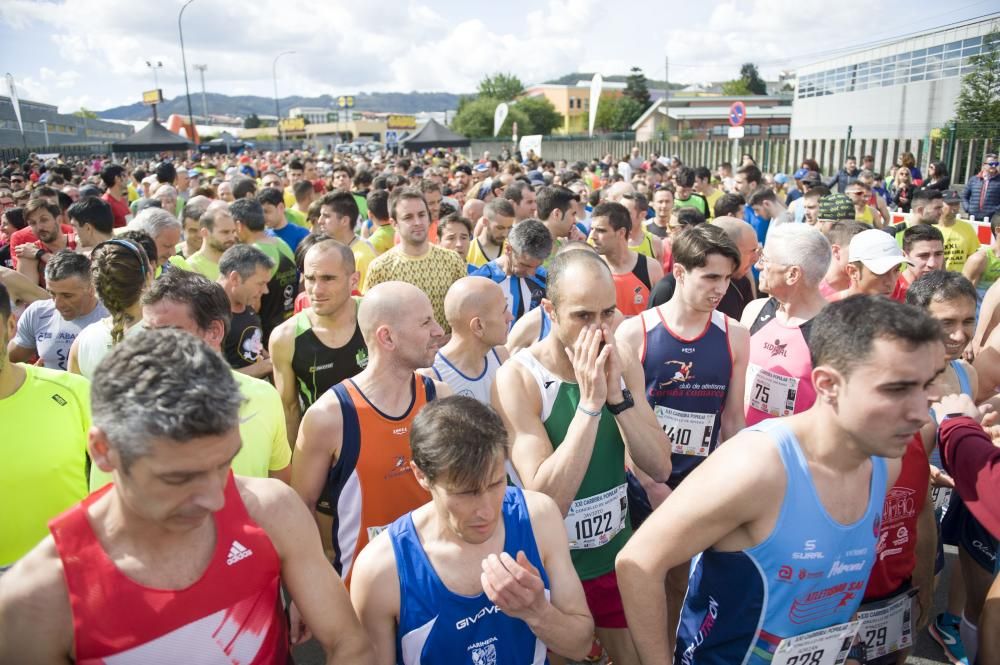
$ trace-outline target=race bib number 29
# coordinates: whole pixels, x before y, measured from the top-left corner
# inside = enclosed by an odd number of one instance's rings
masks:
[[[783,639],[776,648],[771,665],[841,665],[846,661],[851,644],[861,625],[860,620],[829,627],[794,637]]]

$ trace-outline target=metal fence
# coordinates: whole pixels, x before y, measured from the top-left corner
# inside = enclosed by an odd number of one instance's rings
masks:
[[[785,138],[750,139],[737,141],[704,139],[694,140],[637,142],[626,140],[607,140],[602,138],[567,140],[542,140],[542,154],[545,160],[589,161],[610,154],[616,161],[626,157],[634,146],[638,146],[643,155],[678,156],[684,164],[707,167],[714,170],[719,163],[728,162],[738,166],[743,154],[750,154],[765,173],[793,173],[806,158],[818,161],[824,175],[831,175],[841,168],[847,155],[854,155],[860,160],[864,155],[873,155],[875,172],[887,174],[903,152],[912,152],[923,172],[930,161],[945,161],[953,183],[964,183],[968,177],[978,172],[983,156],[989,152],[995,152],[1000,144],[1000,129],[990,138],[955,138],[947,136],[930,139],[827,139],[793,140]],[[510,147],[509,143],[494,141],[474,141],[470,148],[471,155],[479,157],[487,149],[494,157]]]
[[[23,161],[29,154],[57,154],[76,157],[88,157],[93,154],[108,154],[110,149],[110,143],[93,143],[89,144],[56,145],[46,146],[37,146],[25,148],[17,147],[6,147],[0,148],[0,159],[4,164],[13,159]]]

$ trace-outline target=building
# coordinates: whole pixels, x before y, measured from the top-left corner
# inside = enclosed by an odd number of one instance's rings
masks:
[[[19,148],[27,143],[27,147],[40,150],[46,146],[52,147],[74,145],[99,147],[125,138],[134,133],[134,128],[127,124],[80,117],[75,115],[59,113],[56,106],[22,99],[19,104],[24,133],[22,137],[10,97],[0,95],[0,147]]]
[[[661,140],[669,125],[670,135],[682,138],[724,139],[728,136],[730,108],[734,102],[741,101],[746,105],[746,119],[743,125],[746,139],[773,136],[786,138],[789,134],[792,114],[791,97],[786,95],[704,96],[671,96],[667,106],[663,99],[656,100],[630,128],[636,132],[636,141]]]
[[[791,133],[791,139],[838,139],[847,137],[849,129],[854,139],[924,139],[953,117],[955,104],[961,88],[961,77],[971,71],[970,58],[980,52],[984,38],[1000,21],[1000,13],[983,19],[972,20],[882,43],[875,46],[798,68]]]
[[[563,127],[556,133],[565,134],[574,134],[587,133],[590,103],[590,81],[577,81],[575,85],[543,83],[526,88],[524,97],[543,97],[549,100],[564,119]],[[626,82],[603,81],[601,96],[617,98],[623,95],[626,86]],[[663,97],[663,90],[649,89],[650,98],[654,100]]]

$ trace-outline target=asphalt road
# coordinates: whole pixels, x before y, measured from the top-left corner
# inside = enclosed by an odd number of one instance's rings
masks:
[[[941,665],[949,662],[944,656],[941,649],[929,636],[925,629],[919,635],[914,653],[910,657],[907,662],[911,665]],[[295,649],[294,654],[296,665],[322,665],[324,661],[321,650],[314,640]],[[946,546],[945,550],[948,563],[945,574],[942,578],[935,593],[935,614],[942,611],[945,604],[948,579],[951,568],[951,562],[957,558],[954,547]]]

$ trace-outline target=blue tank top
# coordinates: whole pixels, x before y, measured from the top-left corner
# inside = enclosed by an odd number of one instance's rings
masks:
[[[502,613],[488,598],[484,592],[472,597],[455,594],[443,584],[424,551],[410,513],[392,523],[388,529],[396,559],[400,585],[400,611],[396,648],[398,665],[445,663],[541,665],[548,662],[546,645],[535,636],[526,623]],[[502,509],[505,532],[504,551],[515,557],[521,549],[540,572],[548,597],[549,580],[543,567],[531,526],[529,513],[521,490],[515,487],[507,487]]]
[[[976,396],[974,391],[967,371],[963,364],[958,360],[953,360],[948,362],[954,371],[959,382],[960,392],[974,399]],[[943,464],[940,455],[939,447],[936,443],[931,453],[929,460],[931,464],[940,469],[943,469]]]
[[[873,457],[867,510],[858,521],[845,526],[829,516],[819,499],[805,457],[793,433],[778,419],[769,419],[748,429],[769,433],[777,445],[786,474],[786,491],[773,532],[761,543],[747,550],[732,552],[706,551],[695,558],[679,625],[674,663],[689,665],[730,665],[734,663],[767,665],[782,639],[850,621],[860,605],[875,558],[886,486],[886,460]]]
[[[673,470],[667,484],[673,489],[718,446],[722,411],[725,405],[731,380],[733,360],[728,337],[728,323],[726,315],[718,311],[713,312],[703,332],[696,338],[689,340],[681,339],[669,330],[659,310],[655,308],[642,313],[645,333],[642,360],[646,384],[646,397],[653,409],[661,426],[671,440]]]

